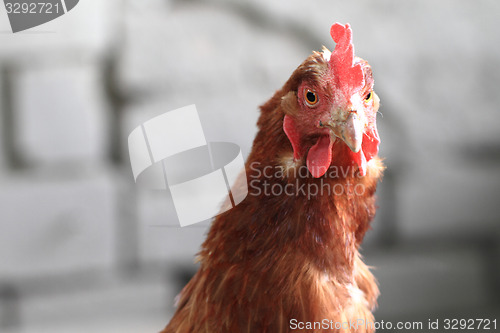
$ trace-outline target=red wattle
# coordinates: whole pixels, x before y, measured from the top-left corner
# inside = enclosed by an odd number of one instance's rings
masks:
[[[372,158],[378,154],[379,148],[380,140],[377,129],[374,127],[368,131],[368,133],[364,132],[363,138],[362,149],[366,158],[367,162],[371,160]]]
[[[285,116],[283,122],[283,129],[289,140],[292,146],[294,153],[294,159],[296,160],[300,159],[300,144],[299,146],[300,139],[299,134],[294,121],[290,116],[286,115]]]
[[[319,138],[315,145],[311,147],[308,153],[307,158],[307,167],[309,171],[313,177],[318,178],[324,175],[328,169],[331,163],[332,157],[332,150],[333,142],[328,135],[324,135]]]
[[[358,165],[360,174],[361,176],[365,176],[366,174],[367,164],[367,160],[363,151],[364,150],[361,150],[357,153],[351,152],[351,157],[354,162]]]
[[[377,129],[374,127],[363,134],[363,138],[362,149],[357,153],[351,153],[352,158],[354,162],[358,165],[361,176],[366,176],[367,164],[372,158],[378,154],[379,147],[380,141],[378,134]]]

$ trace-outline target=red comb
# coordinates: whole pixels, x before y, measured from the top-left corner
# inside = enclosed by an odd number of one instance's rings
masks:
[[[346,99],[349,99],[351,96],[362,88],[364,84],[364,78],[361,66],[358,64],[354,65],[354,48],[352,42],[352,31],[349,24],[343,25],[336,23],[332,25],[330,32],[333,39],[336,43],[335,48],[332,53],[329,61],[331,70],[338,88],[342,91]]]

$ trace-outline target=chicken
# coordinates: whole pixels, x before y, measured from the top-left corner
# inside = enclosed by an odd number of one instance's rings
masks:
[[[375,122],[380,100],[373,90],[374,82],[370,65],[354,55],[351,26],[337,23],[331,27],[331,34],[336,44],[334,51],[313,52],[294,72],[282,88],[262,106],[258,126],[259,130],[246,164],[248,197],[235,208],[216,217],[198,256],[200,268],[178,297],[176,312],[164,332],[230,332],[275,333],[296,331],[319,332],[372,332],[374,319],[372,313],[379,291],[374,277],[362,260],[358,250],[376,210],[374,193],[384,167],[377,155],[380,142]]]

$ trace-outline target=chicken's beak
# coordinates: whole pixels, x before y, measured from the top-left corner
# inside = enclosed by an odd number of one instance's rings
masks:
[[[363,133],[365,125],[359,114],[355,111],[348,111],[346,119],[332,120],[320,125],[330,128],[330,129],[334,135],[344,141],[351,150],[356,153],[360,151],[362,143]]]

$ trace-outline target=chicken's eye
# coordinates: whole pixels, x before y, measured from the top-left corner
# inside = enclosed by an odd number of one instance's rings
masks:
[[[366,102],[372,101],[370,100],[373,98],[373,94],[371,90],[366,96],[365,99]]]
[[[308,89],[305,92],[305,99],[306,103],[310,106],[314,106],[318,102],[318,98],[316,93]]]

